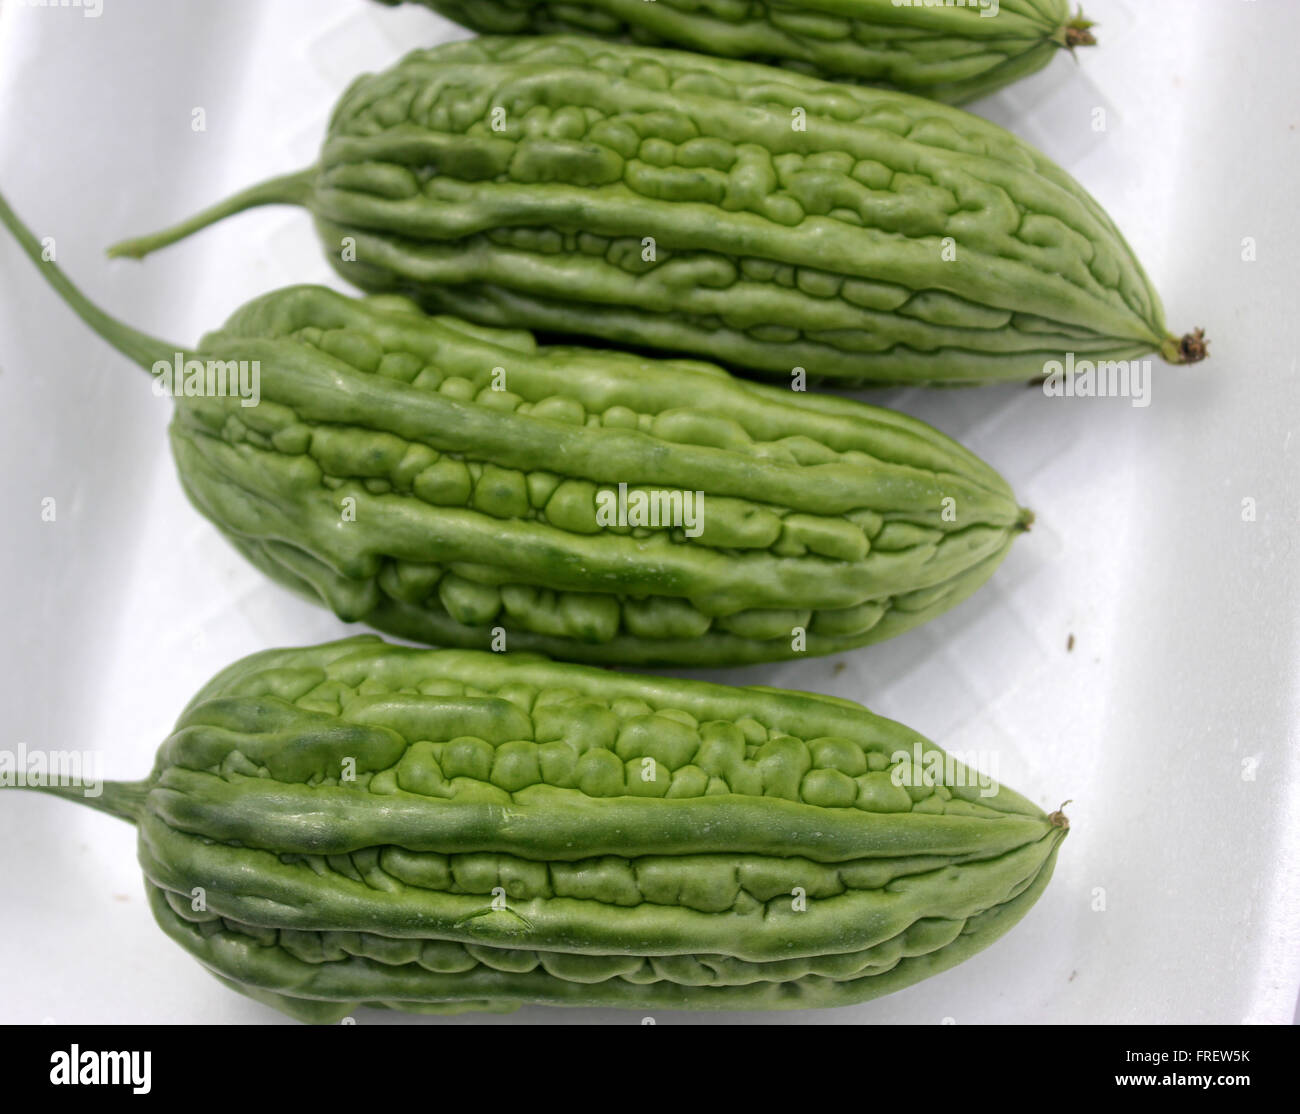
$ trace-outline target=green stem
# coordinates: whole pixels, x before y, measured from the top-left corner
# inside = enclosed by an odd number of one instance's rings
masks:
[[[56,796],[82,804],[135,824],[144,810],[145,801],[150,788],[148,782],[123,782],[105,781],[100,786],[102,792],[97,796],[88,796],[84,787],[59,785],[20,787]]]
[[[110,316],[89,300],[72,282],[53,260],[45,258],[41,244],[0,194],[0,221],[12,234],[25,253],[42,272],[45,278],[71,308],[94,332],[124,355],[148,371],[158,360],[171,364],[178,351],[185,351],[179,346],[147,335]]]
[[[270,204],[306,204],[317,170],[313,167],[296,173],[275,178],[248,188],[218,203],[171,227],[149,235],[123,241],[110,247],[106,253],[111,257],[125,257],[140,259],[155,251],[172,244],[224,218],[252,208]]]

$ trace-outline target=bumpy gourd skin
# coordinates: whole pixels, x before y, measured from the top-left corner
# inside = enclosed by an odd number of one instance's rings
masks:
[[[1202,357],[1201,339],[1170,337],[1157,295],[1126,242],[1098,204],[1064,171],[1000,127],[940,104],[881,90],[839,86],[768,67],[573,37],[478,38],[412,54],[388,70],[355,81],[334,111],[318,167],[249,190],[168,231],[116,246],[115,254],[140,256],[242,208],[278,201],[300,202],[313,212],[331,261],[342,276],[368,290],[407,293],[429,309],[489,324],[705,356],[744,370],[790,375],[792,367],[834,382],[968,383],[1042,376],[1049,361],[1134,359],[1156,350],[1173,363]]]
[[[1002,478],[980,459],[918,420],[858,402],[749,384],[710,365],[583,349],[538,347],[531,335],[427,316],[401,297],[355,299],[306,285],[270,293],[237,311],[224,328],[201,339],[196,355],[205,360],[257,362],[261,401],[246,408],[237,397],[178,396],[170,436],[181,482],[192,501],[258,568],[339,614],[411,640],[484,649],[521,649],[598,663],[723,666],[832,653],[888,638],[954,605],[987,580],[1029,519]],[[679,527],[598,522],[596,492],[616,493],[620,483],[635,491],[703,493],[698,537]],[[52,263],[41,263],[43,274],[99,333],[143,366],[173,361],[178,347],[143,336],[92,307]],[[35,259],[41,249],[0,198],[0,217]]]
[[[369,636],[311,648],[263,652],[227,668],[190,702],[145,782],[107,785],[101,798],[82,801],[137,822],[151,907],[164,930],[231,986],[304,1020],[331,1022],[363,1004],[419,1012],[506,1011],[528,1002],[668,1009],[775,1009],[853,1004],[898,989],[958,962],[1011,928],[1047,884],[1067,822],[995,783],[982,790],[972,772],[950,761],[930,778],[900,776],[902,758],[938,761],[945,755],[916,733],[840,698],[610,673],[531,657],[395,647]]]
[[[509,647],[595,662],[726,665],[834,652],[898,634],[962,599],[990,575],[1028,519],[1002,478],[971,454],[917,421],[860,404],[746,384],[706,365],[576,349],[540,349],[527,333],[505,333],[423,315],[400,299],[360,302],[317,288],[295,288],[258,298],[200,344],[201,352],[223,359],[259,359],[264,369],[261,405],[246,410],[230,399],[179,399],[171,437],[181,479],[193,502],[268,574],[326,602],[341,617],[428,643],[491,648],[498,628]],[[620,482],[635,490],[702,491],[701,534],[690,538],[681,527],[602,525],[597,519],[597,491],[615,492]],[[507,390],[492,389],[498,369]]]
[[[719,56],[780,65],[833,80],[866,82],[958,104],[985,95],[1044,67],[1062,47],[1093,44],[1087,20],[1070,18],[1066,0],[998,0],[995,16],[991,6],[901,5],[885,0],[625,0],[417,0],[463,25],[483,33],[538,33],[571,32],[688,49]]]

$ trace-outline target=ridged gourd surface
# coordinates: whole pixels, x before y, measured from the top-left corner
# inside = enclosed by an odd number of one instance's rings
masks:
[[[1028,519],[991,467],[937,431],[903,415],[843,399],[757,386],[700,363],[641,359],[615,352],[538,347],[531,336],[426,317],[402,298],[350,299],[320,287],[279,291],[251,303],[198,346],[205,358],[260,362],[261,402],[248,408],[232,397],[179,397],[171,436],[179,473],[190,499],[259,567],[352,620],[430,644],[492,648],[497,627],[510,647],[599,662],[721,665],[833,652],[889,637],[955,604],[988,578]],[[698,520],[641,524],[598,513],[598,492],[613,506],[621,483],[631,496],[696,498]]]
[[[368,289],[406,292],[430,308],[488,323],[708,356],[738,368],[856,382],[964,382],[1038,376],[1053,358],[1129,359],[1157,350],[1178,361],[1156,292],[1106,212],[1066,172],[1005,130],[957,109],[888,91],[840,86],[769,67],[563,36],[477,39],[414,53],[387,71],[356,80],[334,112],[318,169],[283,194],[309,205],[338,273]],[[119,249],[134,254],[175,237],[167,233]]]
[[[1064,829],[1024,798],[951,762],[936,778],[897,777],[903,756],[945,757],[922,737],[849,701],[808,694],[621,675],[516,655],[412,650],[365,637],[318,647],[261,653],[229,667],[195,698],[160,751],[139,815],[141,856],[155,913],[165,930],[232,986],[307,1020],[333,1020],[362,1003],[423,1012],[516,1008],[520,1003],[734,1009],[841,1005],[884,994],[958,962],[1011,927],[1046,885]]]
[[[1044,66],[1064,43],[1069,10],[1065,0],[998,0],[995,14],[991,6],[898,5],[892,0],[553,0],[418,0],[447,17],[480,32],[513,34],[570,32],[681,47],[702,53],[781,65],[834,80],[862,81],[936,97],[952,104],[980,96]]]

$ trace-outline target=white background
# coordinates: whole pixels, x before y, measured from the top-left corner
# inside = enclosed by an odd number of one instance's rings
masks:
[[[1172,330],[1206,327],[1213,357],[1192,369],[1156,368],[1153,401],[1049,399],[1021,384],[953,392],[888,391],[870,397],[927,419],[980,453],[1006,475],[1039,522],[977,597],[917,632],[849,655],[712,676],[834,692],[908,723],[951,750],[995,754],[1001,779],[1049,808],[1070,797],[1073,828],[1046,896],[1008,937],[956,969],[883,1000],[841,1010],[725,1017],[753,1022],[1289,1022],[1299,983],[1300,598],[1298,385],[1295,353],[1300,6],[1289,0],[1090,0],[1101,44],[977,106],[1067,166],[1114,215],[1163,294]],[[160,226],[250,182],[312,163],[330,106],[352,76],[462,32],[421,8],[392,10],[358,0],[105,0],[102,17],[6,2],[0,15],[0,187],[93,298],[139,328],[189,344],[253,295],[296,281],[338,283],[323,261],[306,214],[283,207],[242,215],[141,264],[103,258],[107,243]],[[0,748],[96,749],[110,778],[139,779],[185,701],[217,669],[253,650],[338,637],[350,628],[265,581],[183,499],[164,437],[171,403],[153,396],[147,378],[73,319],[7,237],[0,233],[0,476],[4,476]],[[127,824],[37,794],[0,796],[0,1022],[278,1022],[280,1015],[221,987],[150,921]],[[639,1021],[632,1012],[532,1009],[460,1023]],[[660,1023],[708,1023],[715,1015],[667,1014]],[[363,1010],[362,1023],[411,1020]],[[207,131],[191,130],[193,108],[206,110]],[[41,521],[42,500],[53,497],[58,519]],[[1257,261],[1243,261],[1243,239],[1257,244]]]

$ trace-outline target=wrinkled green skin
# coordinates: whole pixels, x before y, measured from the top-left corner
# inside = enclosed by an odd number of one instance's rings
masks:
[[[979,7],[897,6],[890,0],[710,0],[563,0],[416,0],[466,27],[489,34],[573,32],[783,66],[831,80],[861,82],[926,96],[955,104],[982,97],[1043,68],[1065,44],[1069,13],[1066,0],[1000,0],[996,16],[981,15]]]
[[[317,168],[249,189],[166,232],[117,245],[113,253],[139,257],[235,211],[282,200],[311,209],[329,256],[341,276],[367,290],[408,294],[427,308],[487,324],[703,356],[742,370],[789,375],[796,366],[822,382],[959,383],[1041,377],[1049,360],[1135,359],[1156,350],[1173,362],[1187,359],[1165,325],[1160,302],[1136,258],[1104,211],[1069,175],[1009,132],[962,111],[900,93],[831,84],[769,67],[563,36],[477,39],[414,53],[387,71],[355,81],[335,110]]]
[[[595,663],[725,666],[839,652],[898,634],[963,600],[990,576],[1028,520],[1004,480],[980,459],[921,422],[858,402],[749,384],[709,365],[574,348],[539,348],[531,336],[426,316],[402,298],[352,299],[320,287],[293,287],[257,298],[197,345],[199,358],[260,363],[261,403],[246,408],[234,397],[177,397],[171,439],[180,479],[190,499],[258,568],[350,621],[434,645],[535,651]],[[596,494],[624,484],[645,489],[703,492],[701,535],[689,538],[681,528],[603,526],[596,521]],[[92,327],[147,368],[178,349],[135,333],[86,303],[52,263],[43,272]],[[40,248],[1,202],[0,214],[32,254]]]
[[[366,636],[321,646],[261,653],[230,666],[192,700],[143,783],[109,783],[99,799],[51,790],[136,822],[151,907],[163,930],[230,986],[304,1021],[331,1022],[364,1005],[425,1013],[508,1011],[527,1003],[655,1009],[781,1009],[848,1005],[889,993],[958,963],[1009,930],[1046,887],[1067,822],[994,783],[982,794],[974,773],[954,763],[928,785],[895,776],[903,755],[945,756],[921,736],[846,699],[619,674],[522,655],[409,649]]]

